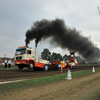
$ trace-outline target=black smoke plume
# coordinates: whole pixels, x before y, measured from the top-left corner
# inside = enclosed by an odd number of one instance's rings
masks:
[[[30,41],[35,39],[36,41],[36,47],[38,43],[42,40],[44,40],[51,37],[51,40],[52,46],[55,42],[59,47],[64,48],[68,48],[69,51],[71,51],[71,50],[78,53],[82,56],[87,59],[99,58],[100,56],[100,49],[94,46],[95,45],[91,43],[87,37],[83,37],[83,36],[79,34],[81,33],[74,28],[73,29],[65,25],[64,20],[56,18],[55,20],[48,20],[44,19],[40,21],[35,22],[31,28],[32,29],[30,29],[26,32],[26,36],[25,43],[26,41],[26,45],[27,47],[30,42]]]

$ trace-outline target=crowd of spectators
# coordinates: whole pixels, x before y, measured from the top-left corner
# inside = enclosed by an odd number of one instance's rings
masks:
[[[6,65],[5,66],[6,69],[7,66],[8,64],[9,69],[11,65],[14,64],[14,60],[10,58],[1,58],[0,60],[0,64]],[[5,63],[6,63],[7,64],[5,64]]]

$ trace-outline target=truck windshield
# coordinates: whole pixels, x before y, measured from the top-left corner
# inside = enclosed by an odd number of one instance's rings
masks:
[[[16,49],[15,55],[22,55],[26,53],[26,48],[22,49]]]

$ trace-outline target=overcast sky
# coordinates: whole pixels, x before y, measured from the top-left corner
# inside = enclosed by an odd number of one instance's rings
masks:
[[[73,28],[74,27],[79,31],[81,31],[81,35],[88,37],[91,35],[91,41],[93,41],[100,49],[100,16],[97,7],[100,7],[100,0],[0,0],[0,57],[4,57],[5,54],[5,52],[7,57],[14,57],[16,48],[20,46],[26,45],[25,44],[25,34],[27,30],[31,28],[31,27],[35,21],[45,19],[52,20],[56,18],[60,18],[65,20],[66,25]],[[51,47],[47,41],[49,40],[47,40],[38,44],[38,48],[37,49],[38,56],[40,56],[40,53],[44,50],[42,49],[46,48],[50,49],[51,52],[55,52],[60,53],[63,55],[67,53],[68,54],[67,50],[62,50],[62,49],[58,47],[58,48]],[[34,49],[35,45],[34,44],[34,40],[28,45]]]

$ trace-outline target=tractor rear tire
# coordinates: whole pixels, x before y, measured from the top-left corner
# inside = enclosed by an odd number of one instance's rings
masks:
[[[69,67],[71,71],[72,67],[69,65],[68,64],[67,69]]]
[[[77,67],[75,66],[71,67],[74,69]]]

